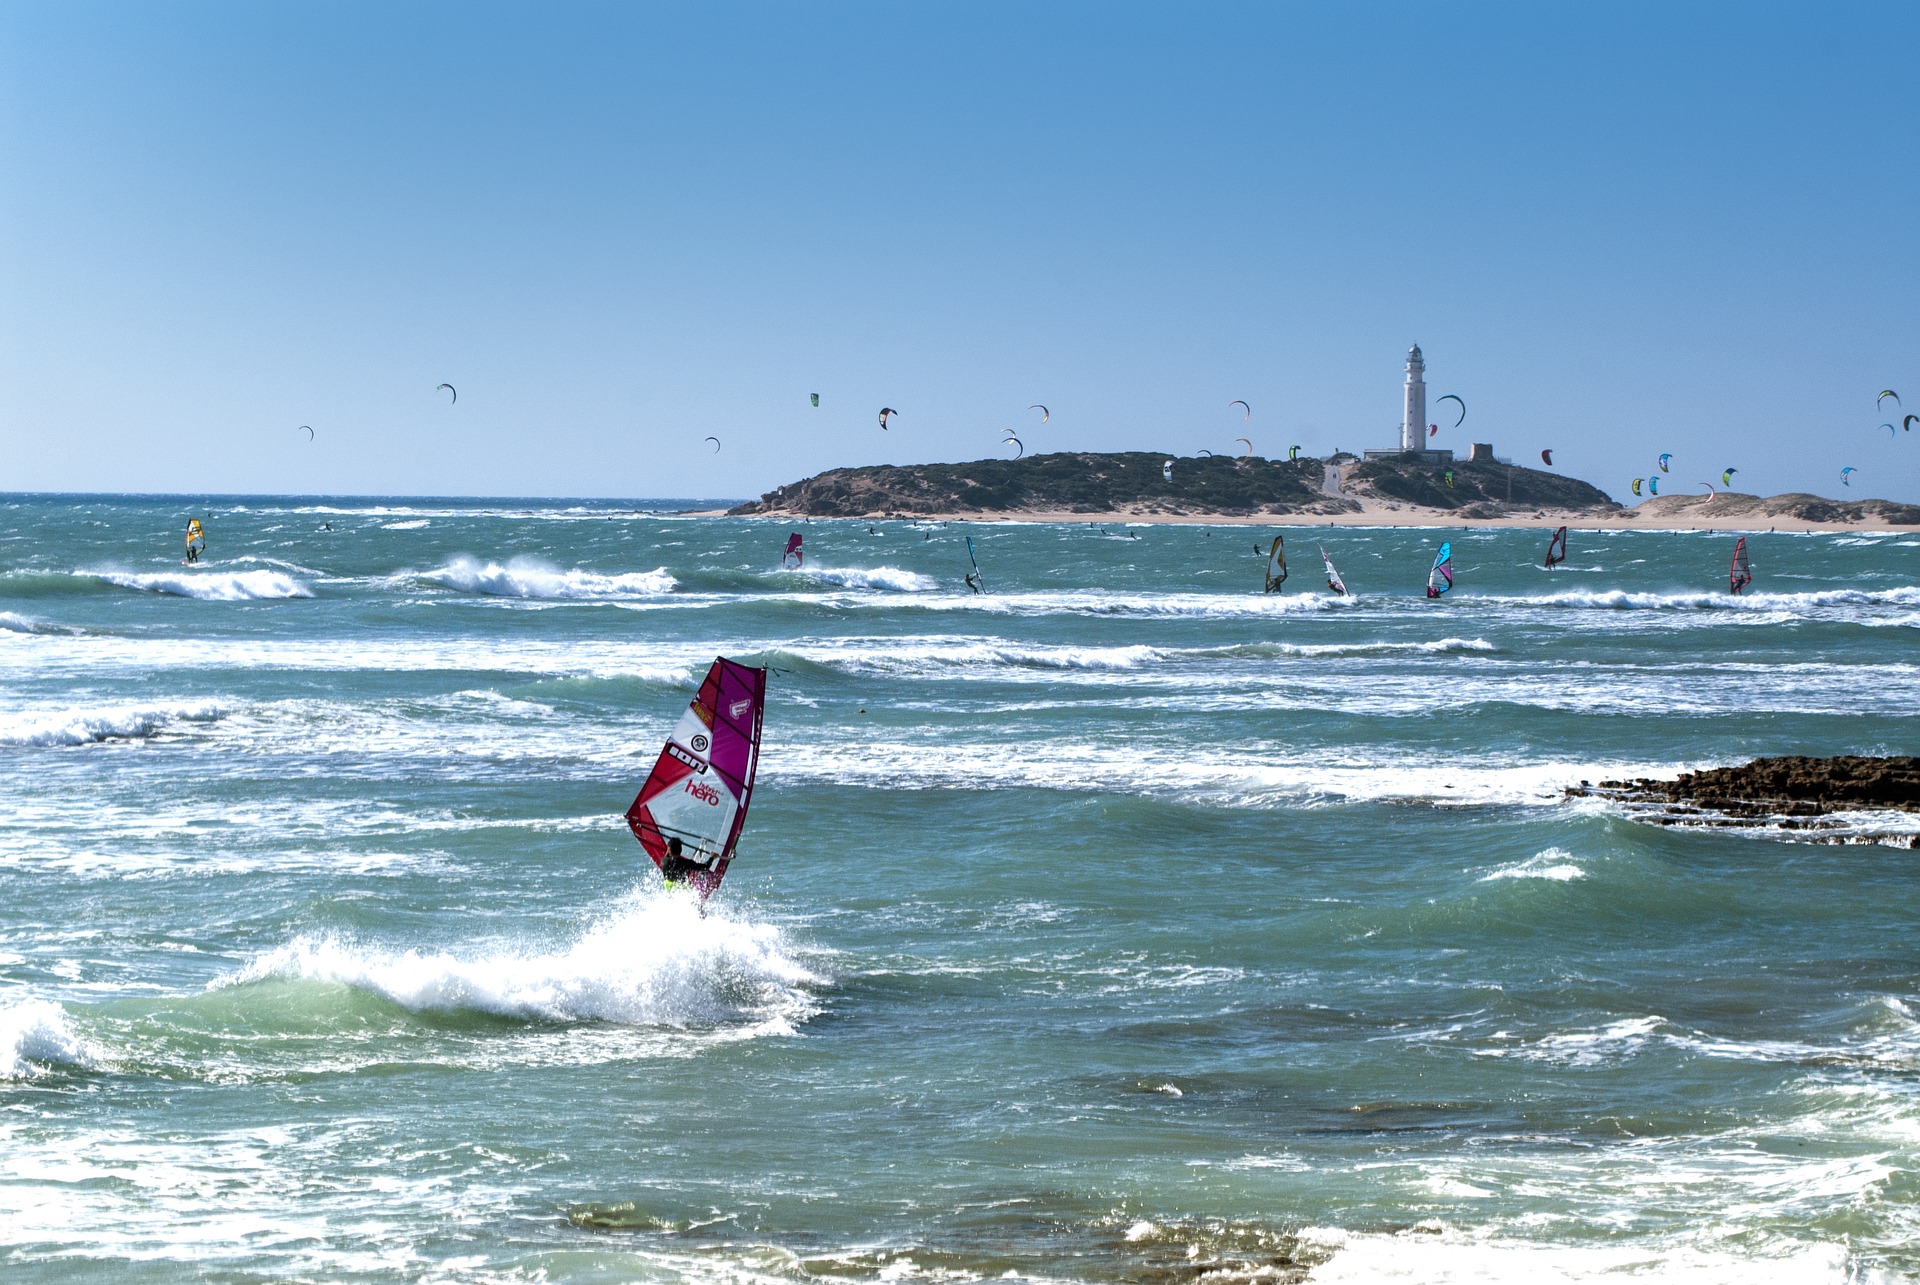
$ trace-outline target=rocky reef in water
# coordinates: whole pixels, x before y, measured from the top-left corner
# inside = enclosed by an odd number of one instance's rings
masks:
[[[1920,758],[1847,756],[1827,757],[1783,756],[1756,759],[1744,765],[1688,773],[1670,781],[1649,778],[1581,784],[1566,791],[1569,796],[1603,798],[1620,804],[1632,819],[1663,825],[1781,831],[1786,836],[1821,842],[1882,843],[1913,848],[1920,836],[1907,827],[1894,828],[1872,820],[1870,813],[1920,813]]]

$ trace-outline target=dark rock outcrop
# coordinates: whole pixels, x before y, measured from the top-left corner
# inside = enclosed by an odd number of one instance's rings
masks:
[[[1685,774],[1671,781],[1647,778],[1582,784],[1567,791],[1569,796],[1605,798],[1622,804],[1633,819],[1664,825],[1776,829],[1798,837],[1837,842],[1879,842],[1912,847],[1916,836],[1904,830],[1887,831],[1820,820],[1842,814],[1895,811],[1920,813],[1920,758],[1843,756],[1826,758],[1784,756],[1756,759],[1744,765]]]

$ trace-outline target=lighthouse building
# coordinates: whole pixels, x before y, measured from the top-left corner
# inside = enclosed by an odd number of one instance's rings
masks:
[[[1412,452],[1431,464],[1453,463],[1453,452],[1449,449],[1426,449],[1428,430],[1423,354],[1416,343],[1410,350],[1406,361],[1403,412],[1399,444],[1391,448],[1369,449],[1363,453],[1367,459],[1393,458]]]

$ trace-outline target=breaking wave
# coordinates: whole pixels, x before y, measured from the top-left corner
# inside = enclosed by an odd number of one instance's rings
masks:
[[[823,567],[807,568],[801,573],[812,580],[845,588],[886,590],[917,593],[933,591],[941,587],[940,582],[928,576],[898,568],[883,566],[871,568],[831,568]]]
[[[1920,607],[1920,587],[1902,586],[1883,590],[1835,589],[1800,593],[1749,593],[1737,595],[1724,592],[1657,593],[1620,590],[1573,591],[1542,595],[1457,595],[1456,604],[1530,607],[1625,610],[1722,610],[1790,613],[1822,608],[1873,606]]]
[[[32,1000],[10,1005],[0,1005],[0,1080],[15,1080],[29,1078],[54,1067],[91,1068],[96,1065],[95,1055],[88,1043],[74,1031],[66,1013],[59,1003],[43,1000]]]
[[[0,716],[0,746],[71,746],[118,739],[136,739],[152,736],[178,721],[211,722],[223,716],[223,708],[212,701],[146,706],[135,705],[53,710],[30,710]]]
[[[480,562],[474,558],[460,557],[437,569],[423,573],[418,577],[463,592],[532,599],[588,599],[656,596],[671,593],[679,582],[663,567],[652,571],[610,574],[575,569],[559,570],[528,559],[514,559],[505,564]]]
[[[716,912],[703,917],[690,895],[643,895],[560,950],[508,949],[470,954],[384,949],[332,936],[302,938],[253,961],[237,976],[214,983],[218,986],[284,979],[330,982],[375,995],[415,1012],[474,1013],[525,1020],[702,1027],[747,1021],[760,1024],[765,1033],[782,1033],[815,1011],[808,989],[824,981],[794,959],[779,928],[731,920]]]
[[[1555,846],[1545,850],[1526,861],[1499,868],[1483,876],[1481,883],[1507,879],[1539,879],[1562,882],[1584,878],[1587,872],[1573,863],[1573,854]]]
[[[183,570],[179,572],[131,573],[112,571],[95,571],[79,573],[106,583],[129,589],[211,601],[231,601],[311,598],[315,595],[307,586],[280,571],[260,570],[233,572]]]

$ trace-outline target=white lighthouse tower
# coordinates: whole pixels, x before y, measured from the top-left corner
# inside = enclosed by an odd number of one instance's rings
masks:
[[[1426,387],[1424,381],[1424,362],[1420,347],[1416,344],[1411,347],[1407,358],[1404,397],[1404,415],[1401,433],[1400,449],[1404,452],[1423,450],[1426,436]]]
[[[1371,449],[1364,451],[1364,457],[1369,460],[1397,458],[1410,452],[1418,454],[1425,463],[1432,465],[1452,464],[1453,454],[1450,449],[1432,449],[1427,446],[1427,404],[1423,354],[1417,343],[1410,348],[1406,358],[1403,411],[1398,444],[1391,448]]]

